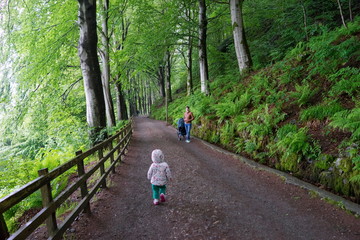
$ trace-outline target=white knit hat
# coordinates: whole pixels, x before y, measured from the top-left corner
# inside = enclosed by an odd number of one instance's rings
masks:
[[[164,161],[164,157],[163,153],[160,149],[156,149],[152,151],[152,155],[151,157],[153,162],[156,163],[160,163]]]

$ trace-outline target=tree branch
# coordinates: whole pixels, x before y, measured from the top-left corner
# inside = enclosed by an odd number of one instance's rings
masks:
[[[83,79],[83,77],[80,77],[80,78],[71,84],[64,92],[61,96],[63,102],[65,102],[68,96],[72,89],[77,83]]]

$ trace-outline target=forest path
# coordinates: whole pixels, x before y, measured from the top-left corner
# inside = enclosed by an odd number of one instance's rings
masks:
[[[190,144],[177,140],[176,131],[170,126],[166,126],[164,122],[139,117],[134,119],[134,132],[126,159],[116,169],[116,174],[112,175],[112,183],[110,187],[101,191],[96,202],[91,204],[92,216],[83,215],[75,222],[67,233],[66,239],[213,239],[293,239],[338,239],[360,239],[360,220],[342,210],[311,195],[305,190],[291,184],[287,184],[279,177],[271,173],[254,169],[231,156],[214,150],[200,140],[194,138]],[[151,163],[151,151],[158,148],[164,152],[165,160],[170,166],[174,180],[168,184],[166,202],[158,206],[152,205],[151,186],[146,177],[147,171]]]

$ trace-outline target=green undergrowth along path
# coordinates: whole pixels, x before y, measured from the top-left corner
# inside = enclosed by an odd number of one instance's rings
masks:
[[[7,158],[3,158],[0,162],[0,198],[4,197],[31,181],[38,177],[38,170],[46,168],[50,171],[70,160],[75,157],[75,153],[79,150],[86,151],[89,147],[89,143],[86,136],[86,129],[84,129],[83,139],[76,139],[79,141],[71,141],[66,145],[53,145],[36,148],[30,144],[27,149],[20,145],[24,151],[18,151],[17,147],[13,146],[3,149],[14,154],[3,153],[0,156],[10,156]],[[22,224],[37,213],[42,207],[42,200],[40,190],[34,193],[4,213],[4,217],[10,232],[14,232]],[[71,182],[72,177],[76,176],[77,170],[75,166],[51,182],[52,191],[52,195],[55,199]],[[75,205],[74,199],[69,199],[60,207],[56,213],[59,216],[72,210]],[[109,135],[113,134],[129,121],[121,121],[117,126],[103,130]],[[92,165],[96,158],[92,156],[85,159],[85,165],[88,169]],[[94,184],[90,178],[89,185]],[[108,161],[106,167],[110,167]]]
[[[174,126],[185,110],[185,106],[190,106],[195,116],[192,133],[196,136],[267,165],[287,172],[337,193],[346,196],[359,203],[360,199],[360,46],[360,19],[344,27],[312,38],[307,42],[300,42],[280,61],[242,77],[231,73],[216,76],[210,84],[211,96],[205,96],[198,90],[192,95],[188,96],[180,90],[168,108],[169,120]],[[159,102],[152,108],[152,117],[165,121],[165,103]]]

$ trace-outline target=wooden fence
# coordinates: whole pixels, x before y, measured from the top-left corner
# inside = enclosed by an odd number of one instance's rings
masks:
[[[23,186],[18,190],[5,197],[0,200],[0,240],[11,239],[24,239],[30,235],[36,229],[45,222],[47,228],[49,239],[60,239],[71,224],[82,211],[89,213],[91,212],[90,205],[90,201],[100,187],[106,187],[106,179],[110,172],[115,172],[115,166],[117,162],[121,161],[121,156],[124,155],[132,134],[132,122],[123,127],[118,133],[85,152],[77,151],[76,157],[49,172],[48,169],[42,169],[38,171],[39,177]],[[41,192],[43,207],[38,213],[17,231],[10,236],[3,214],[11,208],[39,189]],[[67,171],[76,166],[78,178],[76,182],[72,183],[54,199],[51,192],[51,181],[63,174]],[[82,199],[68,216],[59,225],[56,218],[56,211],[79,187]],[[95,166],[89,166],[86,172],[83,159],[95,155],[98,154]],[[101,172],[94,186],[89,190],[87,185],[87,181],[98,170]],[[105,163],[110,159],[110,166],[105,170]],[[104,155],[105,149],[109,149],[105,156]]]

